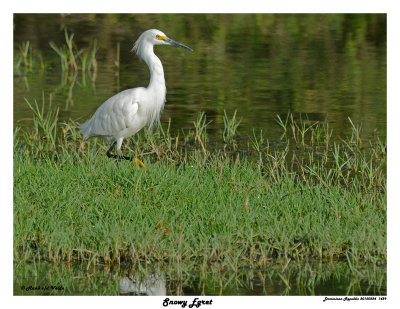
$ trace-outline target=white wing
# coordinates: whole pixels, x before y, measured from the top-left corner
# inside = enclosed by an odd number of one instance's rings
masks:
[[[142,89],[138,88],[125,90],[119,93],[110,98],[99,107],[91,119],[80,125],[81,130],[84,140],[92,136],[115,137],[119,136],[121,132],[132,126],[135,122],[135,117],[137,114],[139,106],[139,95]]]

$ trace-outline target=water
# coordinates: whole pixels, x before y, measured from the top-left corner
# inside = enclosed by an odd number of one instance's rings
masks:
[[[382,14],[135,14],[74,14],[70,15],[48,14],[14,14],[14,63],[20,58],[19,46],[28,40],[32,48],[34,65],[32,72],[21,66],[14,69],[14,125],[29,128],[31,114],[23,98],[41,101],[43,93],[48,102],[50,94],[53,104],[60,107],[60,121],[74,120],[83,121],[91,116],[98,106],[115,93],[128,88],[147,85],[149,78],[148,67],[130,52],[135,40],[145,29],[158,28],[174,39],[192,48],[194,52],[168,46],[158,46],[154,49],[164,65],[167,87],[167,103],[161,120],[165,126],[170,118],[172,131],[191,128],[199,112],[204,111],[210,123],[210,136],[220,136],[223,131],[223,110],[232,115],[236,109],[242,121],[238,131],[242,136],[251,135],[253,129],[262,130],[269,141],[278,139],[280,131],[274,119],[277,114],[284,116],[290,111],[297,118],[308,118],[313,121],[327,121],[334,130],[334,139],[350,133],[349,117],[357,124],[362,124],[364,137],[377,134],[386,139],[386,15]],[[80,70],[76,76],[63,78],[59,58],[49,45],[52,41],[58,46],[65,44],[64,27],[73,34],[76,50],[90,48],[97,39],[98,51],[96,55],[98,71],[94,82]],[[119,71],[115,65],[118,41],[120,45],[120,66]]]
[[[347,264],[342,262],[328,263],[316,263],[310,264],[293,262],[282,271],[283,267],[279,263],[273,262],[265,267],[245,267],[236,272],[229,271],[227,267],[212,265],[204,272],[194,270],[193,265],[181,265],[173,269],[156,265],[144,265],[134,268],[124,265],[117,267],[89,267],[83,264],[54,264],[45,262],[31,263],[20,262],[14,264],[14,295],[146,295],[150,296],[175,295],[271,295],[279,296],[290,295],[386,295],[386,268],[361,268],[361,272],[369,274],[365,280],[359,280],[356,275],[352,274]]]

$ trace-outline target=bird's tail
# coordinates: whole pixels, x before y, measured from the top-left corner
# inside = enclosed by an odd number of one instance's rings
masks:
[[[80,131],[82,135],[84,140],[88,139],[91,135],[91,119],[88,120],[82,124],[78,123],[80,127]]]

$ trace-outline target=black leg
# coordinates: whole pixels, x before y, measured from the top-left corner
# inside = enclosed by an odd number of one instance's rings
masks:
[[[115,141],[108,150],[107,152],[107,156],[110,158],[115,158],[116,156],[112,154],[111,155],[111,151],[112,153],[115,147],[117,142]]]
[[[118,151],[117,154],[112,154],[117,143],[116,141],[115,141],[108,150],[107,153],[106,153],[109,158],[113,158],[118,160],[118,161],[122,159],[132,161],[134,157],[126,156],[119,155]]]
[[[146,167],[142,161],[137,158],[132,157],[128,156],[123,156],[118,153],[118,150],[116,155],[112,153],[117,143],[118,142],[114,142],[106,153],[109,158],[114,158],[116,159],[116,163],[118,166],[118,162],[122,159],[131,161],[135,161],[138,166],[140,166],[146,169]]]

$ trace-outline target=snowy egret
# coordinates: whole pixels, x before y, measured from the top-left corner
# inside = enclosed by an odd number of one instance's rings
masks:
[[[160,124],[160,114],[164,106],[166,99],[166,90],[163,67],[161,61],[155,54],[153,50],[153,45],[175,45],[192,51],[192,49],[169,38],[161,31],[154,29],[150,29],[141,34],[135,43],[132,50],[136,52],[137,56],[141,59],[148,65],[150,72],[150,81],[147,88],[141,87],[125,90],[113,96],[104,102],[97,110],[92,117],[84,123],[79,125],[84,140],[90,137],[99,136],[107,140],[114,141],[107,152],[107,156],[119,159],[121,158],[131,160],[130,157],[121,156],[121,148],[123,139],[132,136],[142,129],[146,124],[149,128]],[[135,162],[145,166],[139,159],[135,158]],[[117,155],[112,154],[114,149],[117,145]]]

